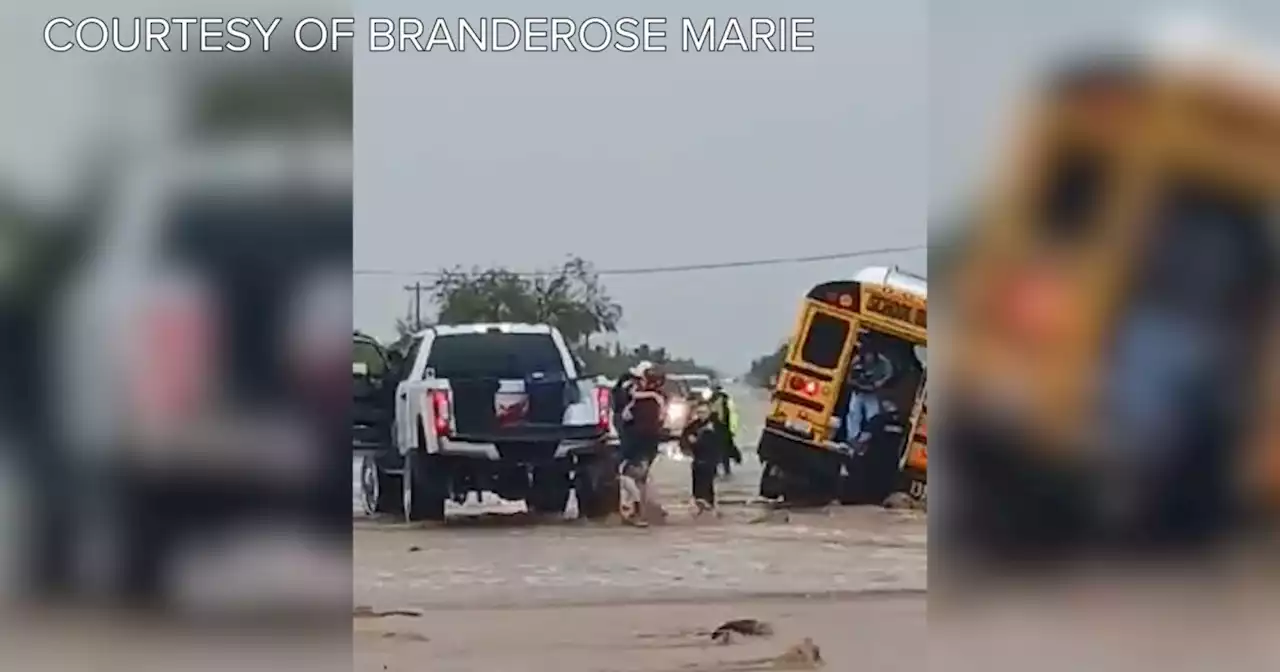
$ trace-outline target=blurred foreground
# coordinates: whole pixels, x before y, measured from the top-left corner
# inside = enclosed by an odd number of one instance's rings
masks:
[[[1280,492],[1280,435],[1276,431],[1278,240],[1275,213],[1279,194],[1280,70],[1257,60],[1262,51],[1198,22],[1178,22],[1149,44],[1121,43],[1119,52],[1077,51],[1077,58],[1039,63],[1042,75],[1014,109],[1016,122],[1000,141],[998,168],[979,190],[969,220],[935,259],[935,286],[945,287],[935,341],[937,465],[930,612],[935,659],[956,670],[1276,669],[1274,527]],[[1022,16],[993,21],[998,32],[1067,35],[1071,29]],[[1096,36],[1080,34],[1075,47]]]
[[[22,44],[35,51],[46,15],[16,8],[5,27],[4,74],[12,105],[0,178],[0,346],[0,585],[15,620],[6,626],[0,655],[12,669],[275,669],[295,663],[316,669],[348,667],[350,646],[345,637],[316,639],[314,629],[345,632],[350,601],[350,522],[345,508],[349,329],[351,79],[349,59],[279,52],[222,59],[164,53],[141,58],[18,52]]]
[[[1274,210],[1280,187],[1274,131],[1280,131],[1279,80],[1253,66],[1197,41],[1180,49],[1081,59],[1062,66],[1030,97],[1003,170],[986,192],[952,272],[952,293],[943,324],[946,366],[940,379],[946,413],[942,434],[954,484],[948,540],[1001,553],[1039,553],[1047,560],[1060,560],[1085,546],[1107,549],[1189,550],[1217,544],[1273,512],[1280,499],[1280,443],[1271,411],[1277,398],[1276,295],[1280,273]]]

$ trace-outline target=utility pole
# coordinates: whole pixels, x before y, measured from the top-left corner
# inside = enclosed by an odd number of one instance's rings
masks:
[[[421,281],[417,281],[412,285],[405,286],[403,290],[414,293],[413,308],[413,329],[416,331],[422,329],[422,324],[421,302],[422,294],[427,288]]]

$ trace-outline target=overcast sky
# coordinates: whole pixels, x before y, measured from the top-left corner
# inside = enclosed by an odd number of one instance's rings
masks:
[[[780,5],[719,2],[698,5],[709,14],[722,7],[721,16],[813,16],[816,20],[813,54],[583,53],[358,53],[356,64],[356,268],[431,269],[456,264],[535,269],[557,264],[572,252],[606,269],[739,260],[924,244],[926,225],[926,15],[924,2],[860,2]],[[750,359],[774,348],[787,334],[804,291],[817,282],[849,275],[863,265],[896,263],[924,272],[926,254],[919,252],[813,264],[659,275],[606,277],[607,285],[625,309],[624,342],[658,344],[734,373],[745,369]],[[408,307],[407,278],[357,277],[355,287],[357,325],[383,334]],[[364,2],[365,15],[441,17],[476,16],[461,3]],[[484,16],[591,16],[588,3],[486,4]],[[664,16],[678,24],[681,4],[636,3],[640,16]]]
[[[930,152],[928,161],[932,182],[929,199],[938,214],[962,201],[980,173],[990,165],[991,151],[1004,127],[1017,93],[1049,64],[1065,55],[1081,53],[1144,39],[1157,25],[1178,17],[1201,17],[1250,42],[1276,47],[1276,30],[1280,23],[1280,4],[1271,0],[1221,0],[1213,3],[1158,0],[1079,0],[1072,2],[1009,0],[936,0],[929,5]]]
[[[1053,57],[1075,48],[1133,36],[1157,14],[1194,3],[1086,0],[1068,3],[1015,0],[920,2],[772,3],[703,3],[700,10],[720,16],[814,16],[817,51],[810,54],[401,54],[356,52],[356,214],[353,265],[359,269],[431,270],[441,266],[502,264],[519,269],[547,268],[574,252],[608,268],[727,261],[924,243],[928,211],[942,212],[957,203],[977,180],[1011,91]],[[649,340],[735,372],[780,341],[791,325],[799,295],[810,285],[877,262],[925,270],[923,252],[827,263],[654,276],[605,278],[627,313],[622,336],[631,344]],[[104,66],[121,61],[106,55],[51,54],[39,44],[40,27],[52,15],[84,16],[100,6],[86,0],[7,7],[0,25],[0,80],[7,98],[0,110],[0,187],[39,201],[59,199],[104,109]],[[409,303],[402,286],[412,278],[356,277],[356,325],[384,335]],[[1261,40],[1273,39],[1280,4],[1265,0],[1214,2],[1213,15]],[[359,1],[362,15],[462,17],[472,4]],[[594,4],[486,2],[485,16],[559,15],[586,18]],[[211,3],[123,2],[115,15],[211,14]],[[683,5],[648,2],[625,14],[680,18]],[[271,11],[310,12],[318,2],[273,3]],[[244,1],[217,5],[224,16],[243,11]]]

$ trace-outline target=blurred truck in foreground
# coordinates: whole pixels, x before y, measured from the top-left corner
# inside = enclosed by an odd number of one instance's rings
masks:
[[[5,548],[23,556],[18,585],[106,595],[155,606],[185,595],[183,569],[194,555],[215,565],[224,556],[207,550],[241,529],[280,523],[295,531],[275,538],[313,537],[323,550],[296,565],[296,576],[349,562],[349,512],[338,494],[350,489],[350,470],[343,447],[349,437],[345,339],[350,329],[351,146],[349,64],[318,58],[298,62],[172,63],[102,109],[99,119],[109,131],[84,159],[97,169],[86,206],[74,209],[74,237],[48,267],[39,305],[15,316],[15,330],[27,344],[21,397],[28,410],[11,413],[32,425],[10,433],[21,501],[5,509],[24,518],[5,539]],[[350,590],[325,578],[338,591],[323,598],[340,607]]]

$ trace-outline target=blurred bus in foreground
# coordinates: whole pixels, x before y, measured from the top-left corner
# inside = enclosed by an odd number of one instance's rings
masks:
[[[1033,101],[1005,170],[998,177],[955,265],[945,352],[943,441],[947,443],[948,513],[959,517],[946,529],[984,549],[1077,548],[1120,540],[1175,543],[1217,540],[1248,508],[1280,493],[1280,437],[1276,302],[1276,206],[1280,196],[1280,79],[1219,57],[1185,58],[1152,53],[1074,63],[1056,74]]]
[[[823,505],[835,500],[850,504],[881,503],[893,492],[906,491],[923,500],[927,466],[925,427],[925,381],[927,338],[927,280],[892,268],[869,267],[850,279],[824,283],[807,292],[775,386],[758,450],[763,467],[761,496],[801,504]],[[865,399],[871,401],[862,413],[850,414],[850,408]],[[857,415],[859,427],[849,426],[852,415]]]

